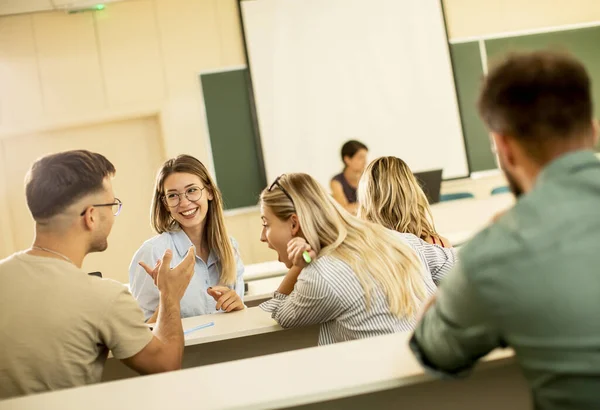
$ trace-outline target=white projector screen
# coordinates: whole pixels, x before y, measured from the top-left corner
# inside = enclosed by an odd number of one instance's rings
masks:
[[[245,0],[241,4],[267,178],[271,181],[279,174],[293,172],[307,172],[328,188],[330,178],[342,170],[340,148],[347,139],[358,139],[369,147],[369,160],[386,155],[393,155],[404,159],[415,172],[442,168],[444,179],[468,175],[468,168],[440,0]]]

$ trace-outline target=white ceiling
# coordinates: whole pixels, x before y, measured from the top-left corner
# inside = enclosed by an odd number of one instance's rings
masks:
[[[123,0],[0,0],[0,16],[3,15],[20,14],[44,11],[59,10],[82,8],[99,4],[105,4],[117,1],[125,1]]]

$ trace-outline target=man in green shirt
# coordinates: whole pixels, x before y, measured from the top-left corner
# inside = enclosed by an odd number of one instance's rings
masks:
[[[600,162],[592,151],[597,139],[597,127],[593,119],[590,80],[583,65],[569,56],[548,52],[511,55],[491,71],[485,80],[479,101],[480,114],[490,131],[501,167],[517,199],[516,205],[461,249],[459,266],[445,278],[435,299],[429,303],[411,341],[411,347],[426,368],[448,375],[459,375],[473,366],[478,359],[497,347],[511,346],[531,387],[535,409],[600,409]]]

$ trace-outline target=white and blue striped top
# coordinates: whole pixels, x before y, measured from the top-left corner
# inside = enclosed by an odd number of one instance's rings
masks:
[[[284,328],[300,327],[316,324],[321,324],[319,339],[319,345],[328,344],[399,332],[412,331],[416,323],[416,317],[398,317],[390,311],[386,296],[381,288],[374,286],[371,292],[369,309],[363,288],[352,268],[345,262],[331,255],[324,255],[311,262],[300,274],[293,291],[288,295],[275,292],[274,298],[260,305],[262,309],[272,313],[272,317]],[[409,245],[418,255],[423,265],[423,279],[428,297],[436,292],[436,285],[452,267],[456,260],[456,250],[443,248],[437,245],[432,245],[411,234],[397,234],[399,238]]]

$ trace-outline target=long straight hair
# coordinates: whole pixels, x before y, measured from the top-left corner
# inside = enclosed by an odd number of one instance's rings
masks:
[[[357,192],[359,205],[357,214],[359,218],[379,224],[389,229],[404,233],[411,233],[424,240],[431,238],[440,238],[434,227],[433,219],[429,203],[425,194],[407,164],[400,158],[389,156],[375,159],[367,167],[360,180]]]
[[[182,228],[172,216],[167,206],[164,202],[164,183],[167,177],[175,173],[188,173],[199,177],[205,189],[212,193],[213,199],[208,201],[208,208],[205,234],[209,248],[218,258],[221,266],[220,283],[224,285],[234,285],[237,277],[233,245],[228,235],[224,221],[222,194],[212,179],[205,166],[197,159],[188,155],[180,155],[175,158],[167,160],[160,169],[157,174],[151,210],[151,223],[154,230],[160,234],[164,232],[176,231]]]
[[[298,217],[301,233],[319,257],[326,255],[334,256],[345,262],[353,269],[365,292],[368,304],[373,286],[379,286],[386,295],[391,312],[400,317],[414,316],[426,295],[421,263],[414,252],[389,230],[381,226],[356,218],[339,206],[310,175],[299,173],[283,175],[278,181],[285,191],[280,190],[276,185],[271,189],[265,189],[261,195],[262,206],[267,206],[281,221],[288,220],[294,213]],[[286,191],[292,199],[288,198]]]

